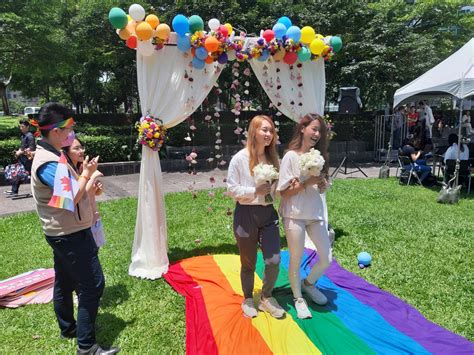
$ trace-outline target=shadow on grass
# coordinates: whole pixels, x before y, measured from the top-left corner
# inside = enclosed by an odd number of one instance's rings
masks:
[[[222,254],[231,254],[238,255],[239,251],[236,244],[225,243],[217,246],[205,246],[201,247],[197,246],[191,250],[179,248],[170,248],[168,253],[170,262],[175,262],[179,260],[197,256],[207,255]]]
[[[106,286],[101,302],[101,308],[103,309],[116,306],[128,300],[130,296],[126,286],[123,284],[116,284],[118,285]]]
[[[115,341],[123,330],[133,324],[135,320],[126,321],[120,318],[113,314],[106,312],[102,312],[98,314],[97,319],[98,332],[97,333],[98,343],[107,347],[113,346]]]

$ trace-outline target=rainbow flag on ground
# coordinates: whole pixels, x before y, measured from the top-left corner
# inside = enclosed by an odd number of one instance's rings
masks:
[[[466,339],[447,330],[425,319],[415,308],[344,269],[335,260],[325,275],[318,281],[318,285],[328,297],[329,301],[325,307],[308,302],[313,318],[303,320],[297,319],[287,275],[289,260],[288,251],[282,251],[282,261],[274,295],[287,312],[287,316],[279,321],[262,312],[254,319],[244,318],[240,307],[243,300],[243,294],[240,282],[240,261],[237,255],[219,255],[201,256],[183,260],[172,265],[164,276],[170,285],[186,298],[186,354],[352,354],[398,354],[402,353],[421,354],[435,353],[440,354],[474,354],[474,344]],[[300,272],[304,278],[317,259],[315,252],[307,248]],[[259,252],[255,280],[257,293],[261,290],[264,266],[261,253]]]

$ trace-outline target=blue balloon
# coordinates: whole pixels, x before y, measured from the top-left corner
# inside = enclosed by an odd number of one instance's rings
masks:
[[[284,24],[280,23],[278,23],[274,25],[272,29],[274,31],[275,37],[275,38],[280,39],[285,35],[287,30]]]
[[[286,36],[291,39],[295,42],[299,42],[301,37],[301,31],[299,27],[295,26],[291,26],[286,32]]]
[[[200,47],[196,49],[195,55],[198,59],[203,60],[204,60],[208,57],[208,53],[206,49],[204,47]]]
[[[189,39],[189,35],[186,35],[182,36],[178,35],[177,38],[177,48],[182,51],[185,52],[187,52],[191,47],[190,41]]]
[[[198,69],[200,70],[204,68],[206,62],[196,57],[194,57],[192,61],[192,64],[193,68]]]
[[[188,20],[184,15],[180,14],[174,17],[172,21],[172,26],[174,31],[178,34],[182,36],[189,32],[189,25]]]
[[[370,254],[366,252],[362,252],[357,255],[358,263],[364,265],[362,266],[366,266],[370,265],[372,258]]]
[[[262,62],[267,60],[269,56],[269,51],[266,49],[265,48],[262,52],[261,56],[257,58],[259,61],[263,61]]]
[[[286,27],[284,28],[288,29],[292,26],[292,22],[291,21],[288,17],[284,16],[278,19],[277,23],[281,23]]]

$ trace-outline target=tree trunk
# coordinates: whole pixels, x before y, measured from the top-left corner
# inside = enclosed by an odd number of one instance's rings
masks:
[[[7,96],[6,95],[6,89],[8,84],[3,83],[5,82],[0,82],[0,95],[2,100],[2,104],[4,115],[8,116],[10,113]]]

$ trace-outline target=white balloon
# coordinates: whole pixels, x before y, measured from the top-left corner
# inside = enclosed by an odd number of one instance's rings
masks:
[[[228,61],[232,61],[236,59],[235,50],[230,50],[225,53],[227,53]]]
[[[137,48],[137,49],[139,52],[141,54],[146,57],[150,56],[154,53],[155,49],[155,46],[153,45],[151,40],[147,40],[149,41],[138,41]]]
[[[214,18],[208,21],[208,23],[209,29],[216,32],[220,25],[220,21],[218,19]]]
[[[323,42],[327,45],[330,45],[330,43],[332,36],[327,36],[323,38]]]
[[[143,7],[141,5],[137,4],[132,4],[129,8],[129,15],[136,21],[142,21],[145,17],[145,11]]]

